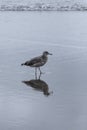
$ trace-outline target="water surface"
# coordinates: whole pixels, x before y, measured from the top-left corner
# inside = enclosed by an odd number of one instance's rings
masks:
[[[86,130],[87,128],[87,79],[86,81],[87,73],[87,14],[84,12],[24,12],[1,12],[0,15],[0,61],[1,59],[0,66],[0,129],[3,130],[54,130]],[[35,81],[34,68],[22,67],[21,63],[33,57],[41,54],[45,50],[46,50],[54,54],[49,57],[48,63],[41,70],[46,73],[41,76],[39,81]],[[40,88],[41,84],[44,84],[45,91],[53,92],[49,95],[43,93],[45,92]],[[29,86],[32,80],[34,84],[38,82],[39,86]],[[38,89],[34,87],[40,87]]]

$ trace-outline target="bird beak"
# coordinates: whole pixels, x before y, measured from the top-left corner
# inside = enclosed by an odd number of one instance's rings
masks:
[[[52,53],[49,53],[49,55],[52,55]]]

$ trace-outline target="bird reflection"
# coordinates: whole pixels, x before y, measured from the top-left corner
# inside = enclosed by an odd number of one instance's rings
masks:
[[[40,79],[41,75],[39,77],[39,79],[35,78],[37,79],[33,79],[28,81],[21,81],[24,83],[28,86],[29,86],[35,89],[35,90],[43,92],[44,95],[47,96],[48,96],[52,93],[54,92],[49,92],[49,88],[47,83],[44,81]]]

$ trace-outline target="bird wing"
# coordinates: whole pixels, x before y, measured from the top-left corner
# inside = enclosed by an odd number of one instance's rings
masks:
[[[42,61],[41,57],[37,57],[32,59],[31,59],[29,63],[31,65],[33,65],[37,63],[42,62]]]
[[[32,59],[31,60],[26,62],[26,66],[27,65],[31,66],[40,62],[42,62],[42,60],[41,55],[40,57],[36,57]]]

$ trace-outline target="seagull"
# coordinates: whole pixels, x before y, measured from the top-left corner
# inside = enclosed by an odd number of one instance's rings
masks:
[[[46,64],[48,59],[48,55],[53,55],[47,51],[44,51],[43,54],[37,57],[30,59],[32,60],[26,61],[26,62],[21,64],[23,67],[23,65],[33,67],[35,67],[35,74],[37,74],[37,67],[39,70],[41,75],[42,73],[40,69],[40,67]]]

